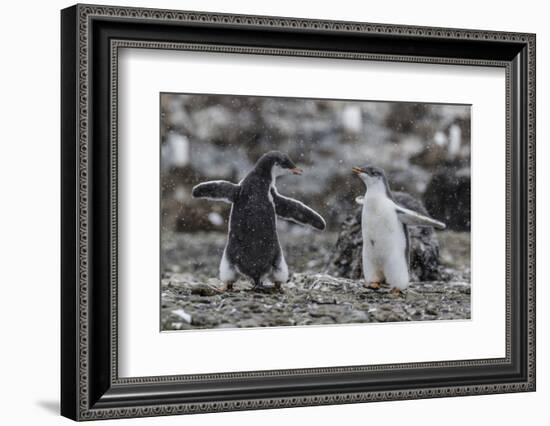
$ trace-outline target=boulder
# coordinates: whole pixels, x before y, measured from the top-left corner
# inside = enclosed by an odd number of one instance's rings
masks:
[[[471,223],[471,205],[470,201],[471,193],[471,180],[469,167],[447,167],[440,170],[434,174],[428,185],[424,195],[424,203],[430,215],[446,223],[448,229],[458,231],[470,231]]]
[[[329,258],[326,270],[327,273],[338,277],[343,277],[351,279],[359,279],[363,276],[362,271],[362,252],[361,213],[362,206],[358,206],[354,212],[344,221],[334,249]],[[443,279],[440,269],[439,250],[439,245],[436,234],[432,227],[425,227],[409,226],[410,248],[411,281],[435,281]],[[427,211],[419,200],[406,193],[400,192],[394,192],[394,197],[397,203],[405,207],[427,215]]]

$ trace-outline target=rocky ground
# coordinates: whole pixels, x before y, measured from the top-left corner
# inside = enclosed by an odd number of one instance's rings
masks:
[[[251,284],[244,279],[237,282],[233,292],[219,293],[221,282],[216,278],[218,265],[225,242],[225,234],[213,232],[181,234],[165,234],[162,243],[161,318],[163,330],[177,330],[215,328],[288,326],[377,322],[470,319],[470,237],[468,232],[437,232],[440,248],[439,281],[413,282],[401,296],[390,295],[388,286],[375,290],[364,288],[361,280],[334,276],[326,273],[339,235],[332,233],[305,233],[281,232],[280,237],[290,271],[295,271],[281,293],[269,288],[261,293],[251,290]]]

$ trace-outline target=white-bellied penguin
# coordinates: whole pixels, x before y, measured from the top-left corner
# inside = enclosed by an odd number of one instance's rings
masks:
[[[231,290],[240,273],[253,281],[254,288],[261,289],[263,280],[271,275],[275,287],[280,289],[282,284],[288,280],[289,272],[279,241],[276,225],[278,216],[284,219],[311,226],[322,231],[326,225],[324,219],[316,212],[299,201],[280,195],[275,186],[277,176],[288,173],[299,175],[303,173],[287,155],[273,150],[263,155],[257,162],[254,167],[238,185],[227,181],[211,181],[198,184],[193,188],[192,197],[224,201],[232,204],[230,215],[227,243],[220,263],[219,276],[225,288]]]
[[[398,294],[409,286],[409,242],[408,225],[423,226],[429,226],[439,229],[445,229],[445,224],[436,220],[409,209],[402,207],[395,202],[384,172],[381,168],[366,165],[361,167],[352,167],[353,172],[359,176],[366,186],[366,191],[364,197],[359,197],[355,200],[362,205],[362,235],[363,239],[362,258],[363,272],[367,287],[376,289],[380,287],[380,283],[385,281],[390,287],[392,293]]]

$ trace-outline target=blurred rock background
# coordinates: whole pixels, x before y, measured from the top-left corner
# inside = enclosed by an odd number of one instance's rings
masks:
[[[163,232],[225,231],[230,205],[191,199],[191,187],[204,180],[222,179],[239,182],[264,152],[275,149],[285,152],[306,171],[302,177],[286,176],[279,179],[277,185],[281,193],[301,200],[321,213],[327,221],[329,231],[337,231],[354,206],[354,198],[364,192],[362,183],[351,174],[351,166],[369,163],[385,168],[392,190],[406,191],[422,201],[432,216],[447,223],[450,229],[466,232],[470,227],[470,107],[462,105],[320,100],[241,96],[161,94],[161,203]]]

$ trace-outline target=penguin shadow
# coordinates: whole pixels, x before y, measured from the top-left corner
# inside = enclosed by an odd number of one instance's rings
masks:
[[[285,290],[284,286],[286,283],[280,286],[277,286],[270,282],[265,282],[258,286],[256,286],[251,282],[245,279],[240,279],[230,288],[228,288],[221,283],[220,285],[209,284],[208,287],[213,294],[228,295],[234,295],[251,293],[254,294],[267,294],[271,295],[276,294],[285,294]]]
[[[282,286],[278,287],[272,286],[262,286],[260,287],[253,287],[248,290],[259,294],[285,294],[285,290]]]
[[[245,281],[239,286],[235,286],[232,290],[222,291],[224,293],[244,293],[265,294],[272,295],[281,294],[285,294],[289,289],[284,289],[284,284],[279,287],[276,286],[271,283],[265,283],[260,286],[254,286],[254,284],[250,282]]]

